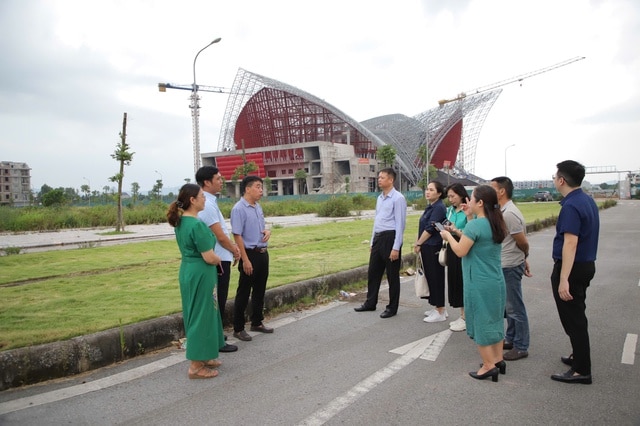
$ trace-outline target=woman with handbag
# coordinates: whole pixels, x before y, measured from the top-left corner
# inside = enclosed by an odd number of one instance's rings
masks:
[[[464,301],[467,334],[476,342],[482,361],[481,369],[469,373],[471,377],[482,380],[491,377],[492,381],[497,382],[499,373],[506,373],[506,364],[503,359],[504,321],[504,314],[506,299],[506,289],[501,264],[501,244],[507,234],[506,226],[499,206],[495,189],[488,185],[479,185],[474,189],[469,205],[463,209],[474,214],[475,218],[468,222],[459,242],[455,240],[450,232],[446,230],[441,231],[442,238],[447,241],[456,255],[462,258],[462,263],[464,282]]]
[[[425,297],[434,308],[426,311],[424,321],[429,323],[445,321],[447,316],[445,305],[445,272],[444,267],[438,263],[438,254],[442,245],[442,239],[439,232],[435,227],[435,223],[441,223],[445,220],[446,208],[442,200],[445,196],[443,184],[437,181],[431,181],[425,191],[425,197],[429,203],[419,221],[418,238],[414,246],[414,252],[421,255],[425,273],[428,283],[430,296]]]
[[[446,256],[448,295],[448,300],[451,307],[456,308],[460,308],[460,317],[456,320],[450,323],[449,328],[453,331],[465,331],[466,325],[464,312],[462,262],[460,258],[454,253],[449,244],[445,244]],[[467,223],[473,217],[469,214],[469,218],[463,208],[467,205],[469,201],[467,191],[461,183],[455,183],[448,186],[446,190],[448,200],[450,204],[447,210],[446,216],[447,220],[445,227],[452,235],[455,240],[459,242],[463,230]]]

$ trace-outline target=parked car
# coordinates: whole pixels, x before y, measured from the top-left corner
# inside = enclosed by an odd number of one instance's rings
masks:
[[[551,193],[548,191],[537,191],[535,195],[534,196],[534,201],[553,201],[553,197]]]

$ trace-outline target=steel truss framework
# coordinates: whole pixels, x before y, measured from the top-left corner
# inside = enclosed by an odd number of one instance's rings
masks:
[[[501,92],[501,89],[474,95],[428,110],[413,117],[397,114],[378,117],[359,123],[338,109],[319,98],[287,84],[239,68],[234,82],[224,115],[217,151],[271,147],[305,142],[324,141],[350,144],[354,146],[355,155],[362,158],[374,158],[377,147],[389,144],[396,148],[398,165],[403,175],[414,185],[421,180],[425,166],[417,156],[422,145],[427,144],[431,162],[441,169],[447,160],[451,168],[470,173],[474,172],[477,141],[486,116]]]

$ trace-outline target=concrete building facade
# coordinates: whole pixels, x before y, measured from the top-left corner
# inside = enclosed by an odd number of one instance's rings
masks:
[[[29,166],[25,163],[18,162],[2,161],[0,164],[0,205],[4,205],[22,207],[30,205],[32,196],[31,191],[31,179]]]

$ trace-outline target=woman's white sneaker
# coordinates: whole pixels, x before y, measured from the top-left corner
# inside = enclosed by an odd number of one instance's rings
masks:
[[[436,310],[434,310],[434,312],[425,318],[424,319],[423,321],[428,323],[432,323],[446,321],[446,312],[440,313]]]
[[[451,322],[449,326],[450,330],[455,331],[462,331],[466,330],[466,322],[464,318],[460,317],[460,318],[456,320]]]
[[[437,309],[431,309],[424,312],[425,317],[426,316],[429,316],[433,314],[438,312]],[[447,317],[448,319],[449,315],[445,308],[444,313],[445,317]]]

